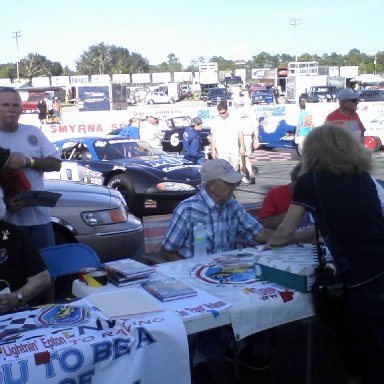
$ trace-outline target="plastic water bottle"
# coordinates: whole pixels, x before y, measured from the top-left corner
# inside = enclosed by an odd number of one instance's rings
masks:
[[[194,256],[203,257],[207,255],[207,254],[206,245],[207,247],[206,238],[206,233],[205,228],[203,223],[197,223],[194,227]]]

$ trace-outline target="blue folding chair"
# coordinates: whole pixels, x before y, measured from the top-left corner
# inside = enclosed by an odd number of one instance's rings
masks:
[[[101,263],[97,253],[87,245],[79,243],[69,243],[65,244],[57,245],[40,249],[40,253],[47,266],[48,271],[51,277],[56,277],[76,273],[82,269],[88,267],[100,267]]]
[[[52,279],[52,284],[50,292],[46,294],[46,300],[51,302],[55,300],[56,297],[55,292],[55,281],[57,277],[78,273],[82,268],[93,267],[99,268],[101,264],[100,260],[96,252],[87,245],[79,243],[68,243],[44,248],[40,249],[40,253],[47,267],[49,274]]]

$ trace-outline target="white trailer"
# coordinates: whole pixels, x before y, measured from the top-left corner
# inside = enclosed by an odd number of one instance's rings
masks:
[[[328,85],[328,75],[288,75],[286,83],[286,95],[288,103],[294,103],[298,102],[300,95],[308,92],[311,86],[324,85]]]

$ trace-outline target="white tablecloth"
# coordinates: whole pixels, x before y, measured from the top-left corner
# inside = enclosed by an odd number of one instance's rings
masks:
[[[311,296],[309,293],[303,293],[263,281],[255,281],[244,284],[240,282],[222,283],[213,281],[205,278],[204,271],[208,271],[210,263],[214,264],[214,259],[229,253],[218,255],[211,255],[204,259],[195,258],[160,264],[156,267],[158,273],[165,276],[174,277],[183,281],[189,285],[206,291],[230,303],[231,307],[226,311],[220,313],[215,321],[220,322],[220,316],[226,317],[229,311],[229,320],[232,325],[235,337],[239,340],[251,334],[276,326],[309,317],[314,315]],[[191,319],[195,322],[199,321],[202,329],[204,324],[208,324],[205,328],[213,327],[209,324],[212,319],[208,317],[200,319]],[[261,252],[252,248],[247,248],[239,252],[249,253],[258,256]],[[228,252],[232,255],[237,252]]]

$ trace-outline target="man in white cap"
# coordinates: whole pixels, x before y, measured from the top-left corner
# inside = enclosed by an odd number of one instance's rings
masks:
[[[243,175],[235,171],[229,162],[223,159],[214,159],[205,162],[200,171],[202,180],[201,189],[197,194],[181,202],[174,210],[172,219],[162,245],[162,255],[167,261],[193,257],[193,228],[198,223],[203,223],[206,229],[207,237],[207,254],[213,254],[234,249],[237,236],[241,236],[242,240],[250,242],[254,239],[261,242],[266,242],[272,234],[272,230],[264,229],[255,218],[248,214],[239,202],[233,198],[233,192],[242,180]]]
[[[235,242],[238,235],[244,240],[250,242],[254,239],[261,242],[266,242],[274,234],[272,230],[263,228],[256,219],[249,215],[237,200],[233,198],[233,192],[242,180],[243,175],[235,171],[231,164],[222,158],[205,161],[200,171],[202,180],[201,189],[196,195],[181,202],[174,210],[172,219],[162,245],[162,257],[169,261],[194,257],[193,239],[193,228],[198,223],[203,223],[206,229],[207,245],[207,253],[212,254],[235,249]],[[192,359],[192,376],[194,384],[207,383],[213,384],[216,382],[210,372],[207,361],[216,361],[223,357],[224,351],[231,339],[230,334],[226,329],[218,328],[198,334],[189,340],[194,347],[191,353]],[[268,368],[270,363],[266,358],[254,354],[251,345],[242,348],[238,361],[256,370],[263,370]],[[229,358],[233,358],[233,354],[229,348]]]
[[[358,115],[356,111],[359,100],[359,93],[355,92],[350,88],[340,89],[337,96],[339,103],[339,108],[329,114],[326,119],[325,124],[333,124],[341,126],[349,131],[354,135],[359,136],[363,140],[364,136],[365,128]]]
[[[158,120],[155,116],[147,115],[145,121],[141,122],[140,129],[140,139],[148,143],[155,148],[162,148],[162,143],[163,133],[160,128],[158,124]]]

